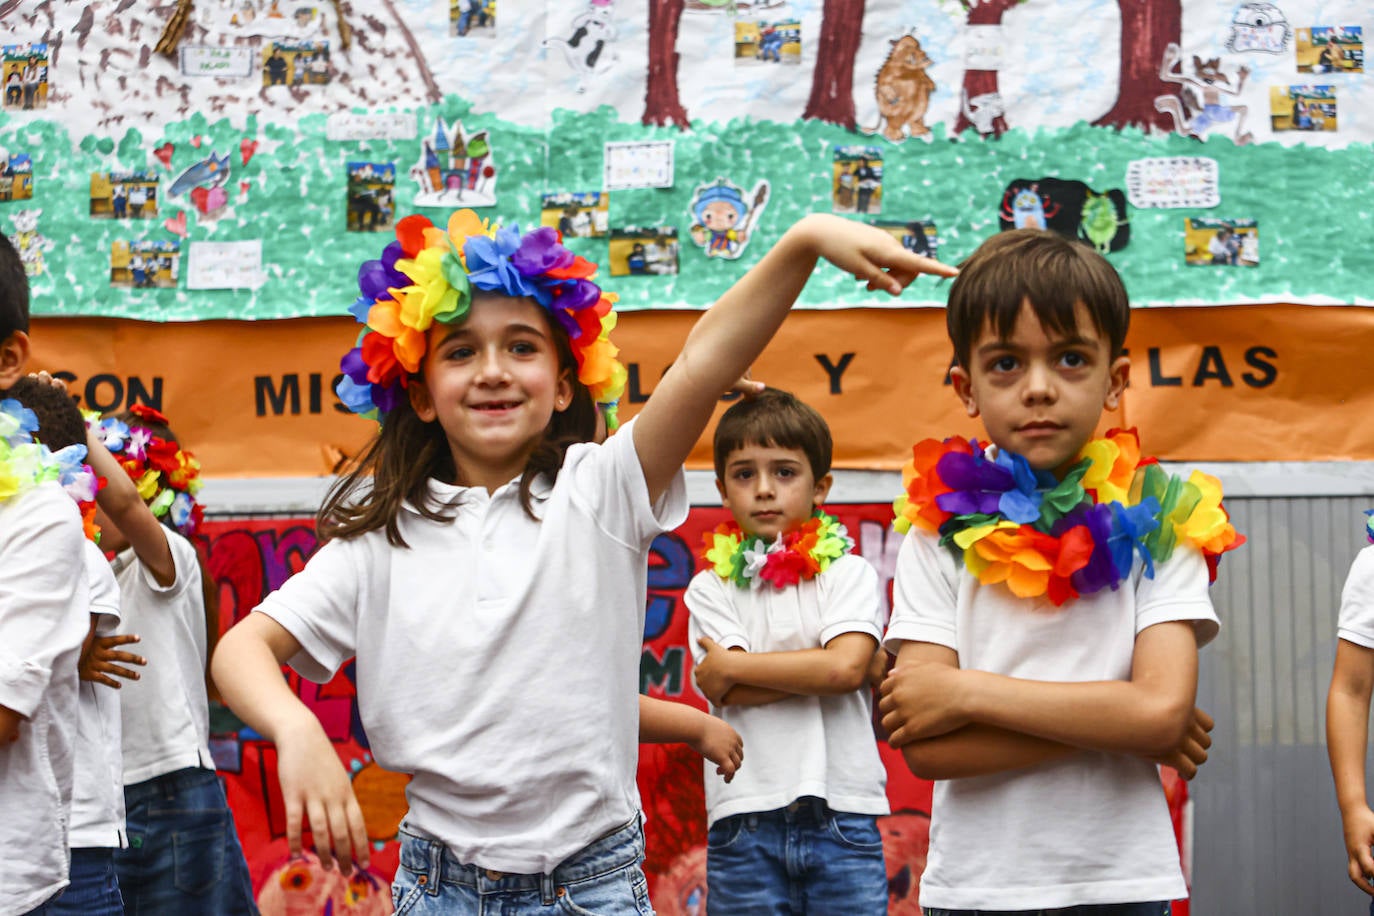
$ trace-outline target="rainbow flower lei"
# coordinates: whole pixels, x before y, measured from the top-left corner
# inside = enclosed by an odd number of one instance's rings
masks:
[[[704,546],[702,557],[722,579],[732,581],[741,588],[760,588],[765,582],[780,590],[803,580],[808,580],[825,571],[834,560],[850,552],[855,544],[845,528],[834,516],[818,511],[796,531],[780,535],[771,542],[757,535],[746,535],[734,521],[723,523],[703,535]]]
[[[0,401],[0,504],[16,498],[45,482],[59,480],[61,475],[61,466],[53,454],[46,446],[34,441],[33,434],[39,426],[36,414],[16,399],[7,398]]]
[[[1063,479],[1032,469],[1021,455],[984,447],[974,439],[925,440],[913,446],[913,460],[902,469],[906,493],[895,501],[895,528],[903,534],[913,526],[938,536],[983,584],[1003,583],[1022,599],[1045,596],[1057,607],[1078,596],[1117,587],[1129,577],[1135,556],[1143,560],[1145,576],[1153,578],[1154,564],[1166,561],[1180,542],[1196,545],[1205,556],[1213,582],[1220,555],[1243,544],[1222,504],[1222,488],[1216,478],[1195,470],[1187,480],[1165,473],[1155,459],[1141,456],[1136,430],[1115,430],[1086,444]]]
[[[142,424],[127,424],[115,418],[108,418],[97,422],[88,421],[99,433],[103,442],[135,484],[139,494],[158,519],[168,519],[178,532],[188,537],[196,531],[203,519],[203,508],[194,497],[202,487],[200,463],[192,453],[182,448],[175,442],[163,439]],[[129,410],[138,418],[167,426],[169,420],[158,411],[145,405],[136,405]]]
[[[558,231],[546,226],[521,235],[518,225],[495,228],[468,209],[452,213],[445,229],[436,228],[427,217],[413,214],[396,225],[396,240],[387,245],[379,259],[363,262],[358,276],[360,295],[349,310],[366,328],[340,363],[344,376],[335,391],[352,412],[380,422],[402,399],[410,377],[418,372],[428,345],[427,332],[435,321],[452,325],[466,318],[475,289],[534,299],[567,331],[578,366],[578,376],[600,408],[611,431],[617,426],[616,405],[627,381],[627,370],[616,358],[618,351],[608,337],[616,323],[615,298],[590,280],[598,266],[563,247]]]

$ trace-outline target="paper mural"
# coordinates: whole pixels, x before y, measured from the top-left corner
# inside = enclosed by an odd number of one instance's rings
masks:
[[[1354,0],[1232,0],[967,0],[645,0],[394,0],[378,5],[222,0],[148,6],[112,0],[50,0],[0,21],[0,147],[11,152],[10,172],[0,176],[0,205],[42,209],[44,238],[83,240],[42,250],[34,303],[40,313],[170,319],[339,315],[353,299],[356,264],[376,253],[371,237],[407,213],[477,207],[486,219],[534,225],[548,193],[607,194],[606,227],[680,227],[685,241],[675,270],[643,268],[645,279],[618,289],[621,310],[706,307],[798,218],[815,210],[940,226],[942,258],[958,262],[998,228],[1007,186],[1022,176],[1048,176],[1102,190],[1132,189],[1131,163],[1155,159],[1203,159],[1216,163],[1215,205],[1205,193],[1173,194],[1174,209],[1218,207],[1265,223],[1266,245],[1283,256],[1233,278],[1179,269],[1177,221],[1156,204],[1077,208],[1074,237],[1103,239],[1136,304],[1287,302],[1372,304],[1374,226],[1358,220],[1292,222],[1284,214],[1374,211],[1367,165],[1374,143],[1374,88],[1362,65],[1368,6]],[[185,285],[108,288],[109,253],[133,220],[188,242],[263,239],[263,283],[252,289],[189,291]],[[768,203],[738,246],[698,245],[687,223],[697,189],[720,178],[768,186]],[[833,273],[819,273],[801,294],[799,307],[869,306],[874,298]],[[397,179],[373,215],[350,163],[395,164]],[[571,235],[577,254],[634,273],[606,235]],[[945,287],[917,283],[900,304],[941,305]],[[228,170],[179,188],[197,166],[225,161]]]

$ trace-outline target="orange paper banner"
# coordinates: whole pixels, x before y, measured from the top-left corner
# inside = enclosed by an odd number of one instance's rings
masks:
[[[355,340],[357,325],[347,317],[246,322],[217,321],[165,324],[96,318],[35,320],[33,366],[62,374],[84,406],[109,412],[142,401],[163,409],[210,476],[289,477],[328,474],[341,455],[357,453],[375,427],[347,413],[332,394],[340,357]],[[1374,388],[1360,373],[1374,338],[1374,308],[1276,305],[1136,310],[1128,343],[1134,367],[1121,414],[1104,418],[1104,424],[1139,426],[1146,451],[1170,461],[1374,460]],[[944,382],[951,355],[942,310],[934,309],[795,311],[755,366],[753,376],[794,392],[821,410],[834,430],[836,467],[892,469],[902,465],[911,443],[923,437],[979,433]],[[700,314],[688,312],[633,312],[622,315],[615,336],[631,374],[621,416],[632,417],[652,391]],[[693,467],[710,467],[709,437],[704,437],[691,458]]]

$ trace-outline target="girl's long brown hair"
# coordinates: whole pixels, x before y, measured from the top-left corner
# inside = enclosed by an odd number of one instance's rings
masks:
[[[331,487],[316,517],[317,536],[321,544],[335,538],[355,538],[375,529],[385,529],[388,542],[394,546],[407,547],[397,521],[406,501],[424,517],[437,522],[452,520],[454,503],[439,499],[430,491],[429,478],[462,484],[439,420],[424,422],[415,412],[407,396],[390,412],[370,445]],[[541,474],[556,479],[568,448],[575,443],[593,441],[596,431],[596,408],[589,390],[577,378],[578,366],[566,333],[560,324],[544,316],[558,354],[560,370],[568,372],[574,398],[565,410],[555,412],[527,462],[520,481],[521,506],[534,519],[532,485]]]

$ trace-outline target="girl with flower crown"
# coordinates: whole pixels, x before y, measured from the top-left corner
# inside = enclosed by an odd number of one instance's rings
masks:
[[[114,641],[136,634],[148,663],[142,675],[122,686],[120,698],[124,786],[128,847],[115,852],[115,865],[126,914],[239,914],[256,912],[247,866],[209,747],[209,714],[206,671],[209,653],[219,632],[213,584],[191,539],[201,520],[202,508],[195,497],[201,486],[199,461],[179,444],[163,413],[141,404],[127,412],[90,424],[87,438],[88,460],[97,474],[108,482],[96,497],[102,548],[109,552],[120,592],[121,618]]]
[[[362,265],[354,314],[367,325],[344,361],[340,397],[355,411],[381,421],[379,436],[327,498],[317,521],[325,544],[305,568],[226,634],[212,664],[216,682],[236,714],[276,743],[289,842],[297,850],[304,816],[324,863],[367,864],[370,841],[346,773],[319,723],[279,676],[282,662],[322,683],[355,654],[359,714],[378,764],[412,774],[393,894],[399,913],[546,912],[649,913],[636,782],[638,677],[650,542],[686,517],[682,465],[724,391],[746,371],[783,319],[820,256],[893,295],[923,271],[953,272],[907,252],[887,233],[831,216],[806,216],[698,322],[679,356],[638,416],[600,446],[594,443],[597,409],[615,426],[614,404],[627,376],[609,339],[613,299],[591,280],[596,267],[563,247],[554,229],[491,228],[469,210],[438,227],[414,215],[401,221],[381,258]]]

